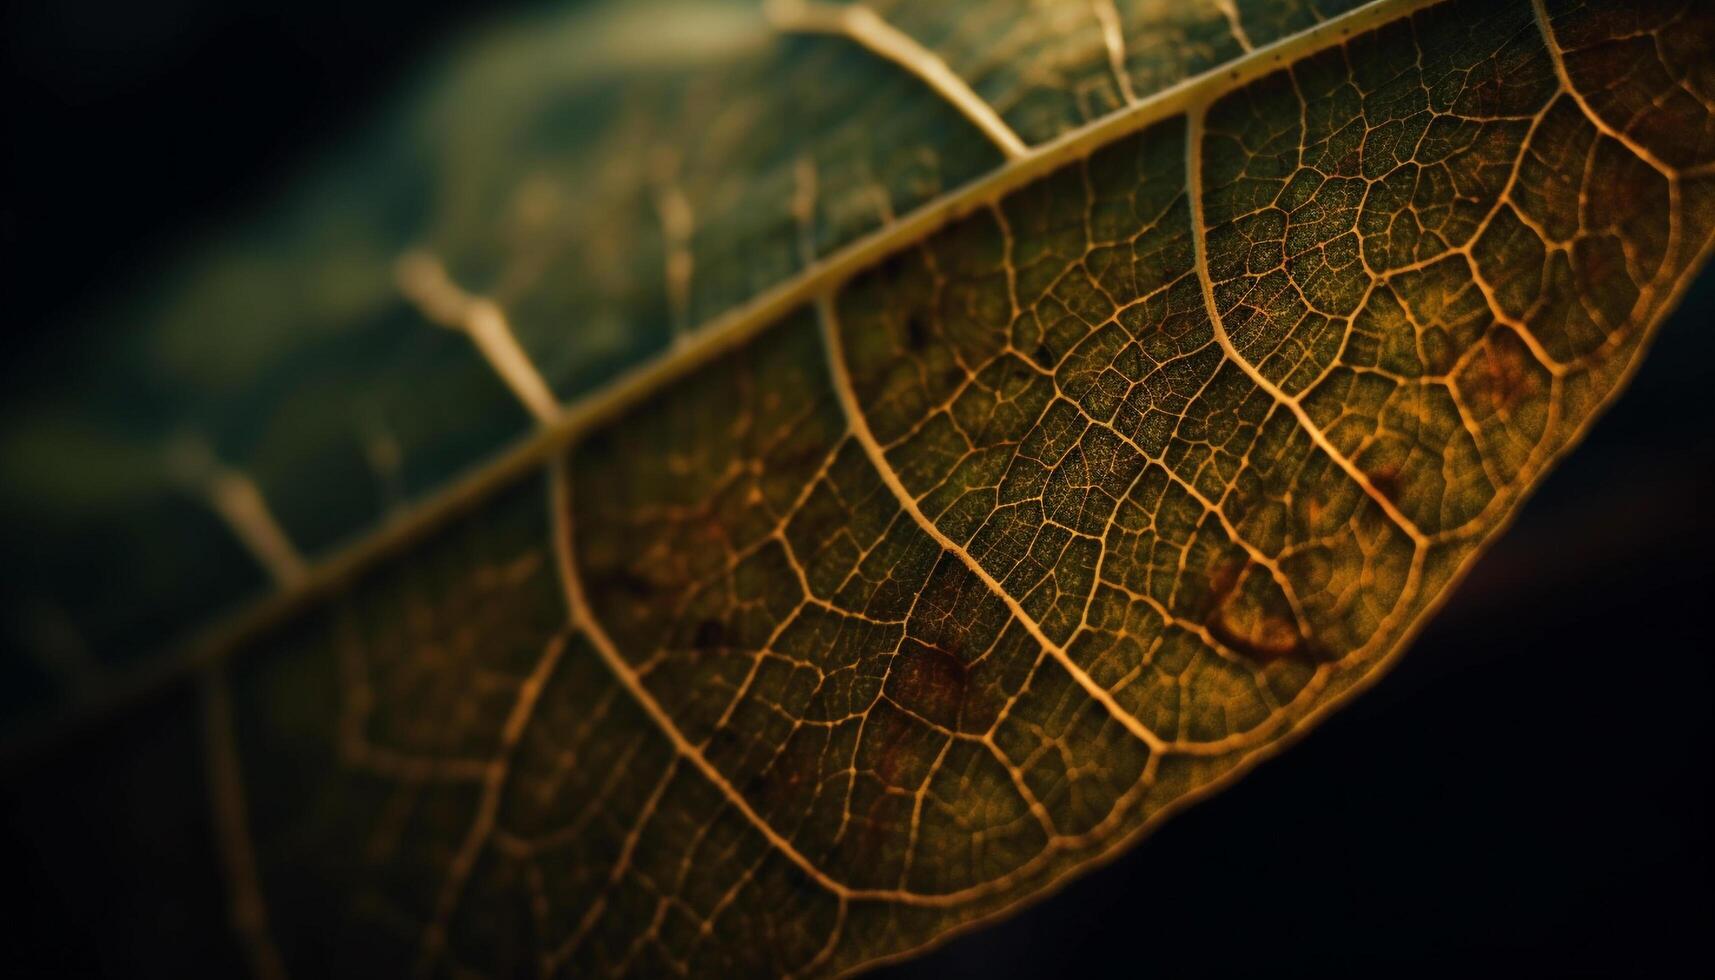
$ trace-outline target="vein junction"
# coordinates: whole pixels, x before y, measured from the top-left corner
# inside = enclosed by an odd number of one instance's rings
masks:
[[[789,215],[804,276],[682,345],[683,368],[640,375],[600,408],[555,405],[492,305],[464,294],[424,255],[401,264],[400,284],[430,319],[465,330],[552,433],[533,450],[550,461],[548,491],[520,480],[383,566],[336,615],[344,697],[335,750],[348,771],[394,788],[361,819],[381,867],[402,863],[437,883],[429,909],[377,877],[378,919],[412,924],[422,972],[501,949],[460,937],[507,896],[525,898],[517,946],[534,972],[690,971],[730,955],[784,974],[844,970],[1005,908],[1225,782],[1372,676],[1610,391],[1709,237],[1709,215],[1687,209],[1687,180],[1630,128],[1599,120],[1539,6],[1466,4],[1398,20],[1428,5],[1374,5],[1343,25],[1394,22],[1386,33],[1257,52],[1235,82],[1198,82],[1109,129],[1014,155],[1027,165],[830,257],[815,253],[825,177],[811,156],[793,161]],[[944,91],[923,55],[858,8],[791,3],[770,8],[783,27],[849,36]]]
[[[504,313],[494,301],[468,295],[447,277],[444,267],[434,256],[421,252],[411,252],[401,258],[397,267],[397,281],[402,292],[434,323],[464,332],[499,376],[542,425],[551,425],[560,417],[559,402],[513,335]]]
[[[891,26],[870,8],[861,4],[822,3],[815,0],[769,0],[766,9],[770,20],[782,31],[835,34],[845,37],[921,79],[932,91],[952,104],[1001,150],[1006,157],[1016,159],[1025,155],[1029,149],[1002,117],[939,57],[909,35]]]

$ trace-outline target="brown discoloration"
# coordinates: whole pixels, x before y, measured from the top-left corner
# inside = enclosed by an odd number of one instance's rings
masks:
[[[1248,562],[1228,561],[1217,567],[1210,578],[1210,611],[1204,622],[1212,636],[1226,647],[1259,664],[1265,665],[1284,658],[1315,659],[1314,652],[1289,612],[1252,594],[1258,589],[1247,578],[1247,573],[1255,573]],[[1284,608],[1283,596],[1278,604]]]
[[[620,565],[613,568],[606,578],[607,582],[614,590],[634,598],[652,598],[659,590],[655,583],[633,572],[626,566]]]
[[[908,640],[894,659],[885,688],[887,695],[905,709],[935,724],[950,730],[958,730],[963,714],[969,683],[969,671],[965,664],[951,653]]]
[[[896,820],[905,813],[908,806],[906,794],[916,789],[909,777],[920,761],[920,741],[913,736],[923,730],[920,725],[884,703],[872,710],[866,722],[864,744],[860,746],[856,763],[860,793],[854,801],[844,848],[853,864],[882,879],[888,877],[888,869],[899,861],[898,841],[893,832]]]
[[[1484,346],[1482,354],[1465,380],[1469,399],[1489,408],[1493,414],[1506,418],[1523,400],[1540,394],[1540,386],[1530,353],[1516,337],[1506,332],[1496,332]]]
[[[1210,603],[1211,609],[1218,609],[1233,593],[1240,581],[1248,563],[1243,560],[1235,560],[1229,559],[1216,566],[1209,576]]]
[[[1365,475],[1372,487],[1379,493],[1390,500],[1396,501],[1400,499],[1402,486],[1402,468],[1398,463],[1386,462],[1365,471]]]
[[[1302,505],[1304,518],[1308,526],[1313,529],[1321,527],[1323,518],[1328,512],[1332,504],[1329,493],[1326,488],[1318,487],[1307,494]]]
[[[692,645],[695,650],[703,651],[723,648],[728,645],[727,631],[725,625],[717,620],[706,619],[699,622],[694,629],[692,640]]]
[[[1260,664],[1266,664],[1288,657],[1308,658],[1310,651],[1290,619],[1252,609],[1239,608],[1236,603],[1228,602],[1206,623],[1212,635],[1224,645]]]
[[[875,774],[884,785],[891,787],[901,787],[903,782],[902,778],[909,769],[915,759],[907,733],[902,730],[889,737],[885,737],[876,762]]]
[[[761,801],[766,809],[800,798],[799,794],[807,790],[818,778],[817,759],[795,751],[790,747],[774,759],[772,763],[748,779],[743,788],[745,793]]]
[[[462,787],[444,792],[413,770],[295,803],[317,736],[280,710],[250,718],[242,734],[263,799],[284,801],[257,824],[277,854],[335,853],[370,842],[371,863],[321,882],[268,853],[271,887],[301,897],[309,885],[434,895],[428,875],[446,880],[423,962],[442,972],[789,972],[805,976],[849,972],[1016,907],[1118,849],[1306,730],[1385,667],[1624,373],[1690,255],[1705,255],[1702,199],[1688,176],[1671,226],[1610,218],[1638,195],[1603,193],[1642,166],[1586,151],[1586,122],[1525,113],[1572,92],[1522,99],[1543,57],[1529,38],[1481,28],[1486,6],[1381,0],[1338,28],[1395,25],[1345,52],[1297,40],[1243,66],[1254,93],[1196,80],[1133,118],[1047,145],[1030,172],[954,189],[956,139],[908,169],[857,158],[813,180],[829,146],[797,147],[802,277],[784,260],[709,279],[708,323],[563,415],[534,449],[458,493],[471,512],[552,455],[557,496],[551,546],[565,588],[511,608],[489,593],[528,590],[533,578],[487,525],[432,566],[407,549],[430,523],[306,576],[299,595],[211,648],[297,664],[297,644],[321,657],[324,602],[353,607],[375,648],[353,699],[432,746]],[[1387,65],[1409,82],[1469,81],[1426,143],[1417,185],[1371,181],[1358,150],[1417,155]],[[568,628],[585,637],[535,720],[498,710],[533,650],[519,636]],[[439,925],[490,908],[550,924],[493,964]],[[558,309],[655,313],[656,296],[591,304],[578,283],[519,304],[551,347]],[[1318,184],[1285,233],[1250,234],[1276,175],[1290,198],[1295,175]],[[1294,87],[1284,73],[1315,52],[1336,74],[1390,81],[1386,91]],[[486,895],[484,838],[491,830],[528,877],[495,872],[497,890],[533,893],[529,909]],[[871,232],[839,192],[848,172],[902,211]],[[1636,302],[1618,275],[1585,283],[1562,252],[1574,239],[1611,272],[1653,277]],[[1325,315],[1397,292],[1402,308],[1335,325]],[[447,565],[484,568],[481,593],[443,586]],[[779,191],[776,148],[768,145],[759,192]],[[370,570],[403,573],[385,588],[347,586]],[[475,679],[430,699],[451,665]],[[1615,89],[1595,81],[1590,98],[1612,116]],[[1293,174],[1248,166],[1266,148]],[[750,210],[734,197],[708,209],[716,217]],[[1448,378],[1486,397],[1445,399]],[[1303,152],[1290,160],[1294,100]]]
[[[1603,292],[1592,288],[1593,284],[1609,284],[1624,278],[1627,272],[1622,251],[1617,247],[1602,247],[1606,244],[1615,244],[1610,241],[1606,242],[1600,237],[1580,239],[1572,245],[1570,255],[1574,279],[1593,303],[1599,307]]]
[[[915,312],[906,319],[905,339],[908,353],[918,353],[924,350],[929,346],[932,336],[932,332],[923,314]]]

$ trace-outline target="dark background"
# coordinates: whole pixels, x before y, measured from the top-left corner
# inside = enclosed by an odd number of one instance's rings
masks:
[[[891,972],[900,977],[1065,975],[1075,971],[1170,976],[1427,974],[1495,970],[1553,976],[1657,975],[1707,970],[1715,921],[1715,673],[1711,663],[1715,566],[1715,279],[1706,274],[1667,326],[1629,391],[1540,492],[1391,675],[1281,757],[1167,825],[1146,842],[1030,909]],[[8,362],[97,303],[147,281],[185,241],[243,212],[372,116],[405,75],[466,28],[526,5],[465,0],[344,4],[326,0],[24,0],[3,15],[6,197],[0,215]],[[148,917],[116,898],[112,923],[86,919],[87,893],[134,843],[113,829],[128,793],[201,795],[201,787],[130,786],[95,775],[76,786],[29,771],[8,786],[8,891],[29,905],[0,954],[29,973],[222,973],[236,966],[221,909],[164,878],[113,883],[147,897]],[[69,821],[89,845],[72,863],[28,850],[33,825]],[[175,847],[193,848],[203,828],[193,823],[153,828],[154,866],[170,871]],[[116,731],[86,736],[113,751],[195,752],[169,738],[138,747]],[[195,707],[167,702],[115,722],[129,732]]]

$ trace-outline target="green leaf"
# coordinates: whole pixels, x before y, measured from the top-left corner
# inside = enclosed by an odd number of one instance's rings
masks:
[[[196,684],[205,757],[137,764],[205,766],[234,924],[256,973],[837,973],[908,953],[1040,895],[1264,759],[1381,673],[1550,466],[1616,393],[1715,238],[1715,14],[1694,2],[1583,3],[1535,1],[967,3],[623,4],[524,24],[479,43],[302,191],[85,335],[71,384],[12,397],[5,416],[9,549],[27,572],[6,598],[54,684],[19,711],[71,718]]]

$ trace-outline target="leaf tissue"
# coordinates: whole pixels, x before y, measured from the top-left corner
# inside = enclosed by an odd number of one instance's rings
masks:
[[[1715,241],[1715,8],[1695,0],[946,0],[606,3],[531,15],[462,49],[293,190],[64,340],[65,382],[8,396],[0,427],[5,453],[8,756],[80,761],[88,726],[152,703],[195,751],[136,749],[118,765],[145,793],[112,816],[148,828],[158,796],[177,792],[207,811],[206,859],[249,967],[257,976],[829,975],[900,958],[1038,897],[1254,766],[1380,675],[1529,493],[1618,391]]]

